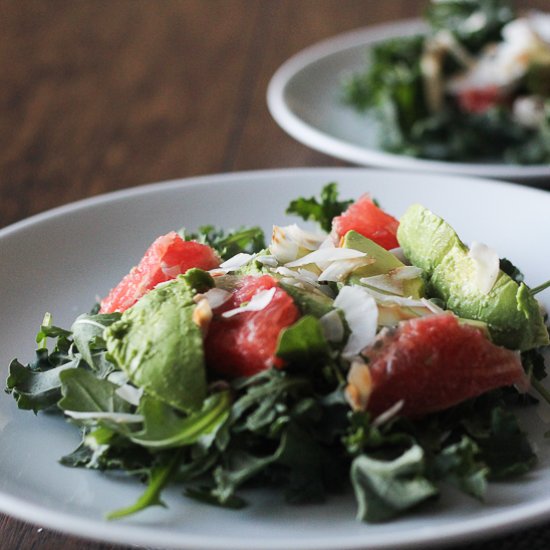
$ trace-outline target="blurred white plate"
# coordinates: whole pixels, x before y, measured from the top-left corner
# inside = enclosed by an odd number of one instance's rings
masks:
[[[379,42],[395,37],[419,34],[425,27],[420,20],[411,20],[367,28],[343,34],[316,44],[293,56],[280,67],[272,78],[268,87],[267,96],[268,107],[275,121],[290,135],[298,141],[319,151],[359,165],[384,167],[396,169],[478,176],[515,180],[525,180],[550,177],[550,165],[532,165],[528,166],[499,163],[469,163],[449,162],[421,159],[386,152],[377,145],[379,127],[374,117],[358,113],[342,103],[342,79],[366,67],[368,48]]]
[[[139,259],[148,245],[160,234],[185,226],[192,230],[205,223],[228,228],[246,224],[260,224],[269,232],[273,223],[284,224],[297,221],[283,214],[290,199],[317,194],[324,183],[338,181],[342,197],[356,197],[369,190],[388,211],[399,217],[410,203],[420,202],[446,218],[467,241],[481,240],[523,267],[527,281],[535,285],[550,277],[550,261],[545,253],[550,227],[550,193],[498,182],[443,176],[352,169],[300,169],[215,175],[136,188],[101,196],[52,210],[0,230],[0,377],[5,379],[9,362],[15,357],[25,362],[34,358],[34,337],[46,310],[52,313],[55,325],[65,326],[107,292]],[[330,498],[324,505],[294,506],[284,504],[279,492],[247,490],[251,505],[240,512],[212,507],[184,498],[178,486],[162,494],[169,508],[154,508],[121,522],[105,522],[104,513],[135,501],[144,488],[138,481],[92,471],[66,468],[58,464],[59,457],[72,451],[80,441],[78,430],[58,416],[19,411],[11,397],[2,393],[0,399],[0,510],[36,524],[87,537],[123,543],[202,550],[224,549],[255,550],[389,549],[423,547],[495,535],[550,518],[550,443],[542,437],[545,429],[534,408],[529,410],[526,426],[538,448],[540,463],[532,473],[516,482],[491,485],[485,504],[448,490],[439,501],[388,524],[368,525],[355,521],[355,503],[352,495]],[[542,295],[548,308],[550,292]]]

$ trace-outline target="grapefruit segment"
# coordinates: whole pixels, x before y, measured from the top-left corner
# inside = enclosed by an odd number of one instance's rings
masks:
[[[209,368],[217,373],[230,378],[244,376],[250,376],[274,366],[279,367],[283,366],[282,360],[274,355],[281,330],[293,324],[299,317],[299,311],[292,299],[277,283],[270,275],[264,275],[259,277],[249,276],[243,278],[230,299],[214,311],[214,316],[210,325],[205,343],[206,361]],[[245,305],[261,292],[274,289],[273,295],[266,306],[257,311],[246,311],[224,318],[223,313]]]
[[[123,312],[137,302],[145,293],[153,288],[158,284],[172,279],[192,268],[197,268],[208,270],[219,266],[220,261],[213,249],[206,245],[193,241],[186,241],[174,231],[159,237],[150,246],[141,260],[101,302],[100,313]]]
[[[355,364],[348,378],[347,397],[355,408],[365,408],[376,416],[401,403],[400,414],[407,417],[416,417],[446,409],[463,401],[499,387],[514,385],[527,390],[528,382],[521,363],[519,353],[498,346],[489,341],[481,331],[469,325],[460,323],[456,317],[450,314],[442,314],[402,322],[396,329],[386,329],[381,332],[374,343],[362,352],[368,364],[360,366]]]
[[[397,230],[399,224],[398,220],[385,212],[377,206],[369,196],[365,194],[352,204],[341,215],[334,218],[332,226],[333,230],[340,239],[349,231],[353,230],[388,250],[399,247],[396,236]]]

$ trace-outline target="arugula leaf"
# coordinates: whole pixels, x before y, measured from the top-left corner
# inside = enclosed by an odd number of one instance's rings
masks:
[[[208,446],[212,441],[217,431],[229,416],[231,401],[228,391],[216,393],[204,400],[202,409],[183,418],[177,411],[161,401],[145,394],[142,398],[138,412],[144,415],[144,431],[128,436],[131,441],[139,445],[152,449],[160,450],[179,447],[193,444],[200,440],[204,444]]]
[[[273,453],[266,456],[257,456],[249,452],[242,450],[231,450],[225,453],[224,458],[224,465],[216,468],[213,475],[215,486],[211,491],[211,495],[222,505],[230,504],[235,497],[235,491],[239,487],[265,469],[276,461],[281,452],[281,446]]]
[[[288,410],[286,404],[287,400],[310,390],[311,386],[307,378],[299,376],[290,376],[287,372],[271,369],[251,377],[234,381],[233,386],[235,390],[243,392],[241,396],[234,403],[232,408],[231,419],[233,430],[240,432],[248,431],[272,436],[281,428],[281,424],[276,422],[278,417],[284,417],[284,413]]]
[[[184,229],[180,233],[185,240],[194,240],[213,247],[222,259],[227,259],[239,253],[248,253],[252,254],[260,251],[265,248],[265,239],[263,230],[259,226],[249,227],[242,227],[229,231],[225,231],[212,225],[206,225],[199,227],[198,232],[192,233],[187,233]]]
[[[370,522],[379,522],[387,520],[405,511],[438,494],[438,490],[424,475],[425,461],[422,447],[414,445],[395,459],[390,461],[376,460],[363,454],[356,457],[353,461],[351,468],[351,477],[352,483],[358,503],[358,519]]]
[[[547,281],[541,284],[536,287],[530,288],[530,293],[531,295],[535,295],[550,287],[550,280]]]
[[[152,469],[149,476],[148,486],[145,491],[133,505],[110,512],[106,517],[108,520],[119,519],[134,514],[151,506],[157,505],[165,507],[165,505],[160,498],[161,492],[170,481],[176,472],[181,459],[181,450],[173,453],[166,460],[161,462]]]
[[[333,182],[327,184],[322,188],[319,201],[315,197],[305,198],[302,197],[292,201],[286,209],[286,214],[295,214],[305,220],[310,220],[318,222],[322,229],[327,232],[331,232],[332,222],[333,218],[341,214],[354,201],[350,200],[338,201],[338,195],[337,184]]]

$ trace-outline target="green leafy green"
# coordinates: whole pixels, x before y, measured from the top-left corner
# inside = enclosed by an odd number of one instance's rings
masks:
[[[289,205],[286,211],[287,214],[295,214],[305,220],[310,220],[319,223],[322,229],[328,232],[331,230],[332,222],[333,218],[341,214],[354,201],[350,200],[339,201],[338,196],[337,183],[328,183],[321,189],[319,201],[316,197],[304,198],[302,197],[292,201]]]
[[[502,27],[514,18],[514,12],[511,0],[447,0],[438,2],[432,1],[427,11],[427,19],[434,31],[443,30],[450,30],[464,46],[472,52],[476,52],[489,43],[499,40]],[[483,25],[473,25],[472,21],[477,20],[483,21]]]
[[[107,519],[119,519],[136,513],[154,505],[165,506],[160,497],[162,491],[174,475],[181,459],[181,451],[176,451],[174,454],[161,463],[153,467],[150,472],[148,484],[146,490],[142,495],[133,505],[113,511],[107,514]]]
[[[76,369],[79,365],[81,359],[76,359],[54,368],[43,371],[41,370],[33,370],[23,365],[14,359],[10,365],[9,370],[9,374],[6,385],[6,391],[12,393],[20,409],[30,409],[35,412],[52,407],[56,404],[61,397],[61,384],[60,373],[68,369]]]
[[[484,498],[487,486],[487,477],[489,469],[479,458],[480,453],[479,448],[475,442],[467,436],[463,436],[459,442],[450,445],[444,448],[439,454],[435,456],[434,465],[437,477],[451,483],[460,489],[480,500]]]
[[[325,340],[320,323],[315,317],[307,315],[302,317],[293,325],[287,328],[282,331],[279,340],[276,355],[290,362],[300,363],[315,362],[321,357],[325,356],[329,353],[329,349]]]
[[[446,161],[472,161],[484,159],[517,164],[545,164],[550,162],[550,104],[548,80],[548,65],[540,66],[533,65],[518,84],[513,93],[528,95],[538,93],[545,102],[545,117],[538,128],[531,128],[518,123],[510,107],[512,101],[496,104],[480,110],[464,108],[459,98],[449,93],[441,95],[441,107],[435,107],[428,99],[430,89],[438,86],[435,76],[428,72],[422,62],[428,51],[437,52],[432,59],[441,72],[444,87],[447,79],[464,71],[464,64],[458,62],[455,55],[434,44],[449,41],[448,33],[452,34],[465,55],[478,55],[483,48],[501,39],[501,30],[516,16],[510,0],[433,0],[425,15],[430,28],[422,35],[397,37],[380,42],[370,47],[366,67],[347,78],[342,84],[344,102],[361,113],[369,112],[378,128],[378,142],[383,149],[399,154]]]
[[[416,444],[392,461],[377,460],[364,455],[360,455],[354,459],[351,468],[351,479],[358,503],[358,518],[364,521],[379,522],[387,520],[437,495],[438,491],[434,484],[427,479],[424,474],[424,453],[421,447]]]
[[[201,243],[206,244],[215,249],[222,259],[227,259],[239,253],[255,253],[265,248],[265,239],[263,230],[259,226],[249,227],[242,227],[229,231],[225,231],[212,225],[206,225],[200,227],[198,231],[194,233],[188,233],[183,229],[182,234],[185,240],[195,240]]]
[[[280,332],[275,351],[279,368],[268,368],[250,377],[232,379],[220,377],[205,358],[205,340],[199,316],[195,316],[197,295],[214,287],[235,289],[246,270],[215,278],[200,269],[191,269],[184,275],[154,288],[124,313],[80,315],[68,330],[53,325],[51,314],[46,314],[38,335],[35,360],[25,365],[13,359],[5,387],[22,409],[63,411],[83,432],[80,446],[60,459],[65,466],[126,473],[148,484],[140,498],[132,505],[109,513],[109,519],[118,519],[162,503],[161,493],[168,484],[181,484],[186,496],[207,503],[237,510],[247,504],[239,492],[256,485],[278,488],[289,503],[319,502],[336,492],[354,491],[361,521],[384,522],[438,496],[441,486],[449,484],[482,501],[489,479],[505,479],[523,474],[535,465],[536,456],[512,409],[528,405],[535,401],[511,388],[498,389],[426,417],[410,419],[386,414],[374,419],[368,411],[350,410],[345,391],[350,362],[340,356],[342,344],[326,341],[320,319],[333,309],[333,300],[319,288],[299,288],[281,281],[280,286],[292,297],[302,317]],[[295,200],[293,212],[326,225],[347,207],[349,201],[339,201],[336,186],[331,183],[324,188],[319,198]],[[237,250],[254,251],[256,231],[226,234],[209,229],[199,238],[215,241],[229,255]],[[542,351],[537,349],[522,353],[522,363],[535,388],[545,397],[540,381],[546,374]],[[508,260],[501,260],[501,267],[518,281],[523,276]],[[266,267],[252,266],[252,274],[262,275]],[[338,285],[333,284],[330,292],[338,293]],[[530,296],[538,289],[524,290]]]
[[[62,386],[62,398],[57,405],[62,409],[66,410],[82,412],[120,412],[125,413],[130,411],[130,404],[119,396],[116,392],[119,386],[107,380],[98,378],[91,372],[83,369],[71,369],[62,371],[59,375]]]
[[[205,399],[201,410],[184,417],[174,409],[157,399],[147,396],[143,396],[138,410],[144,417],[144,428],[142,432],[135,433],[128,436],[132,442],[150,449],[163,450],[193,444],[200,440],[205,443],[207,439],[213,439],[218,429],[228,417],[230,410],[231,400],[228,392],[219,392]]]
[[[489,467],[489,474],[492,479],[504,479],[521,475],[531,470],[536,462],[536,456],[524,432],[520,429],[515,415],[511,412],[499,407],[491,410],[491,420],[490,431],[477,439],[482,458]]]
[[[106,345],[103,336],[105,329],[120,319],[120,313],[112,313],[108,314],[82,315],[77,318],[71,327],[72,338],[82,358],[90,367],[99,372],[104,376],[114,369],[113,365],[106,361],[105,354]]]

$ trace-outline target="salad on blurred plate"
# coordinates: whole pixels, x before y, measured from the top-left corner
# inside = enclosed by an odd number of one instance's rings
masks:
[[[385,151],[426,159],[459,162],[485,161],[527,165],[550,163],[550,14],[538,12],[517,13],[509,0],[433,0],[426,13],[428,29],[425,33],[388,39],[377,43],[368,50],[369,58],[365,68],[347,77],[343,85],[346,104],[360,112],[375,114],[380,123],[379,144]]]

